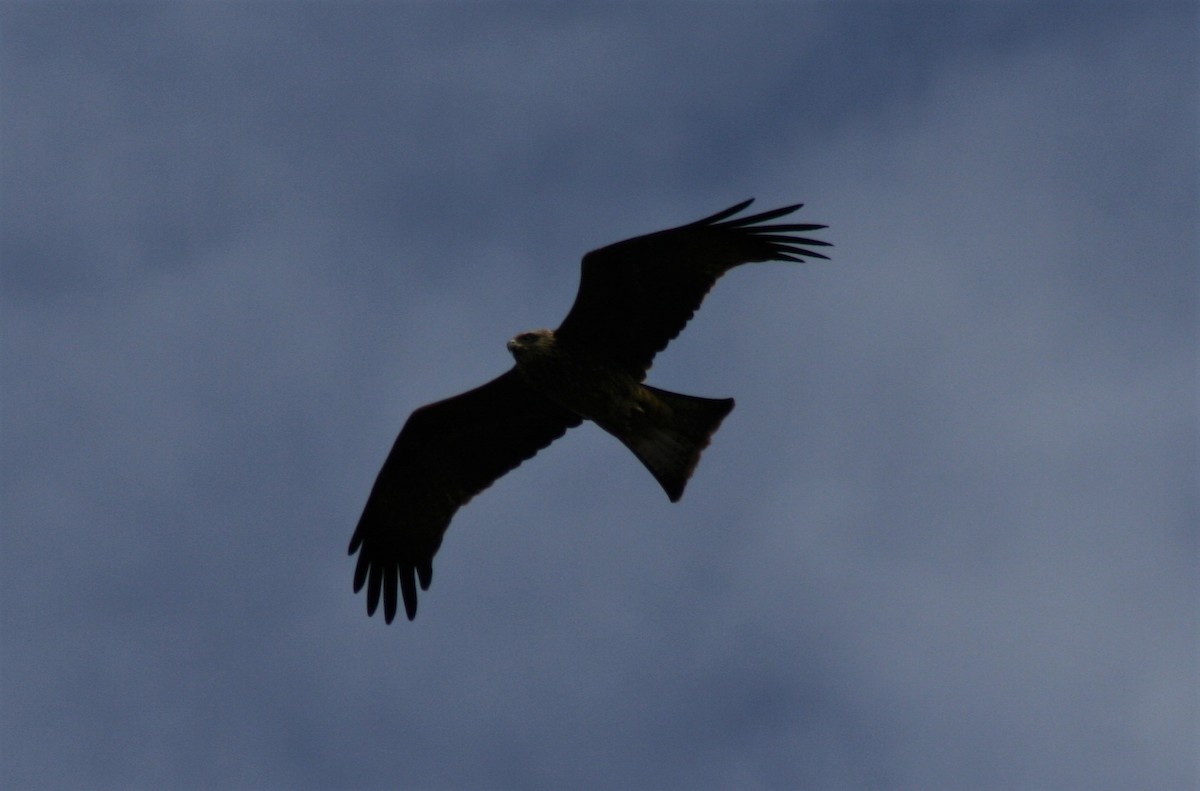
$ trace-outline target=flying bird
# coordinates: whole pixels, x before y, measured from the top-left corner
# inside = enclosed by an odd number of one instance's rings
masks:
[[[432,578],[432,561],[455,512],[479,492],[586,419],[592,421],[626,445],[660,484],[672,502],[679,500],[704,448],[734,405],[733,399],[712,399],[673,393],[643,384],[653,359],[684,328],[718,278],[733,267],[752,262],[828,259],[814,249],[829,243],[798,235],[827,227],[815,224],[764,224],[802,208],[799,204],[734,219],[752,203],[751,199],[693,223],[616,243],[585,254],[576,299],[559,328],[520,333],[506,344],[516,364],[504,374],[472,390],[416,409],[405,423],[379,473],[349,545],[349,554],[359,553],[352,586],[357,594],[365,585],[368,616],[374,614],[382,597],[385,621],[393,622],[400,593],[409,621],[417,612],[417,584],[426,591]]]

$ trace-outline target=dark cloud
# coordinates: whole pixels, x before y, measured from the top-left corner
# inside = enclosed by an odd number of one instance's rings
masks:
[[[906,6],[663,5],[614,9],[233,4],[145,5],[7,4],[0,8],[0,276],[3,330],[0,774],[6,787],[1186,788],[1194,779],[1197,589],[1195,396],[1196,26],[1188,5]],[[449,531],[418,621],[385,628],[351,592],[345,545],[379,463],[411,409],[482,382],[510,365],[503,341],[520,330],[557,323],[573,297],[580,253],[616,239],[694,219],[755,194],[765,208],[802,199],[804,220],[830,223],[834,262],[733,272],[651,373],[662,387],[738,400],[681,503],[671,505],[624,447],[585,425],[471,502]]]

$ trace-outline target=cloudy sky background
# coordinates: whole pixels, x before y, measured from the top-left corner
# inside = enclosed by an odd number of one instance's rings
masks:
[[[1196,4],[636,4],[609,6],[380,4],[7,4],[0,5],[0,273],[3,287],[0,782],[7,788],[448,788],[1183,789],[1197,782],[1197,29]],[[622,238],[693,220],[753,195],[762,209],[804,200],[798,220],[829,223],[832,263],[763,266],[730,274],[651,373],[656,386],[737,401],[680,503],[672,505],[627,449],[591,425],[580,428],[471,502],[449,530],[416,623],[367,619],[344,549],[379,465],[411,409],[484,382],[511,364],[503,341],[520,330],[556,324],[572,301],[582,252]]]

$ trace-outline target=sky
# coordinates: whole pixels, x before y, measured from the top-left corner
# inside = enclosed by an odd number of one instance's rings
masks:
[[[1189,789],[1197,786],[1198,701],[1197,224],[1198,7],[1193,3],[666,3],[594,4],[270,3],[7,3],[0,4],[0,778],[6,789]],[[795,221],[827,223],[831,262],[747,266],[724,277],[682,336],[658,358],[648,381],[676,392],[738,399],[677,505],[619,442],[586,423],[462,508],[447,534],[416,621],[368,619],[345,548],[380,464],[411,410],[485,382],[512,364],[503,343],[522,330],[555,325],[572,302],[584,251],[708,215],[751,196],[762,210],[804,201]]]

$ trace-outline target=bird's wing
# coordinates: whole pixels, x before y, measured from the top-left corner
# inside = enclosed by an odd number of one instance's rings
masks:
[[[349,554],[359,553],[354,579],[355,593],[366,584],[368,614],[374,614],[382,594],[386,622],[392,622],[397,609],[397,586],[401,591],[408,619],[414,619],[417,605],[417,580],[425,591],[430,584],[433,558],[455,511],[479,492],[581,422],[580,418],[524,385],[515,368],[474,390],[416,409],[402,428],[377,478],[349,546]]]
[[[829,243],[793,234],[826,228],[817,224],[761,224],[797,210],[803,203],[736,219],[728,219],[749,206],[753,198],[695,223],[622,241],[588,253],[583,257],[581,279],[575,302],[556,333],[559,339],[586,347],[619,364],[640,378],[649,367],[655,355],[680,333],[718,278],[731,268],[744,263],[776,260],[801,262],[806,258],[828,258],[812,249]]]

